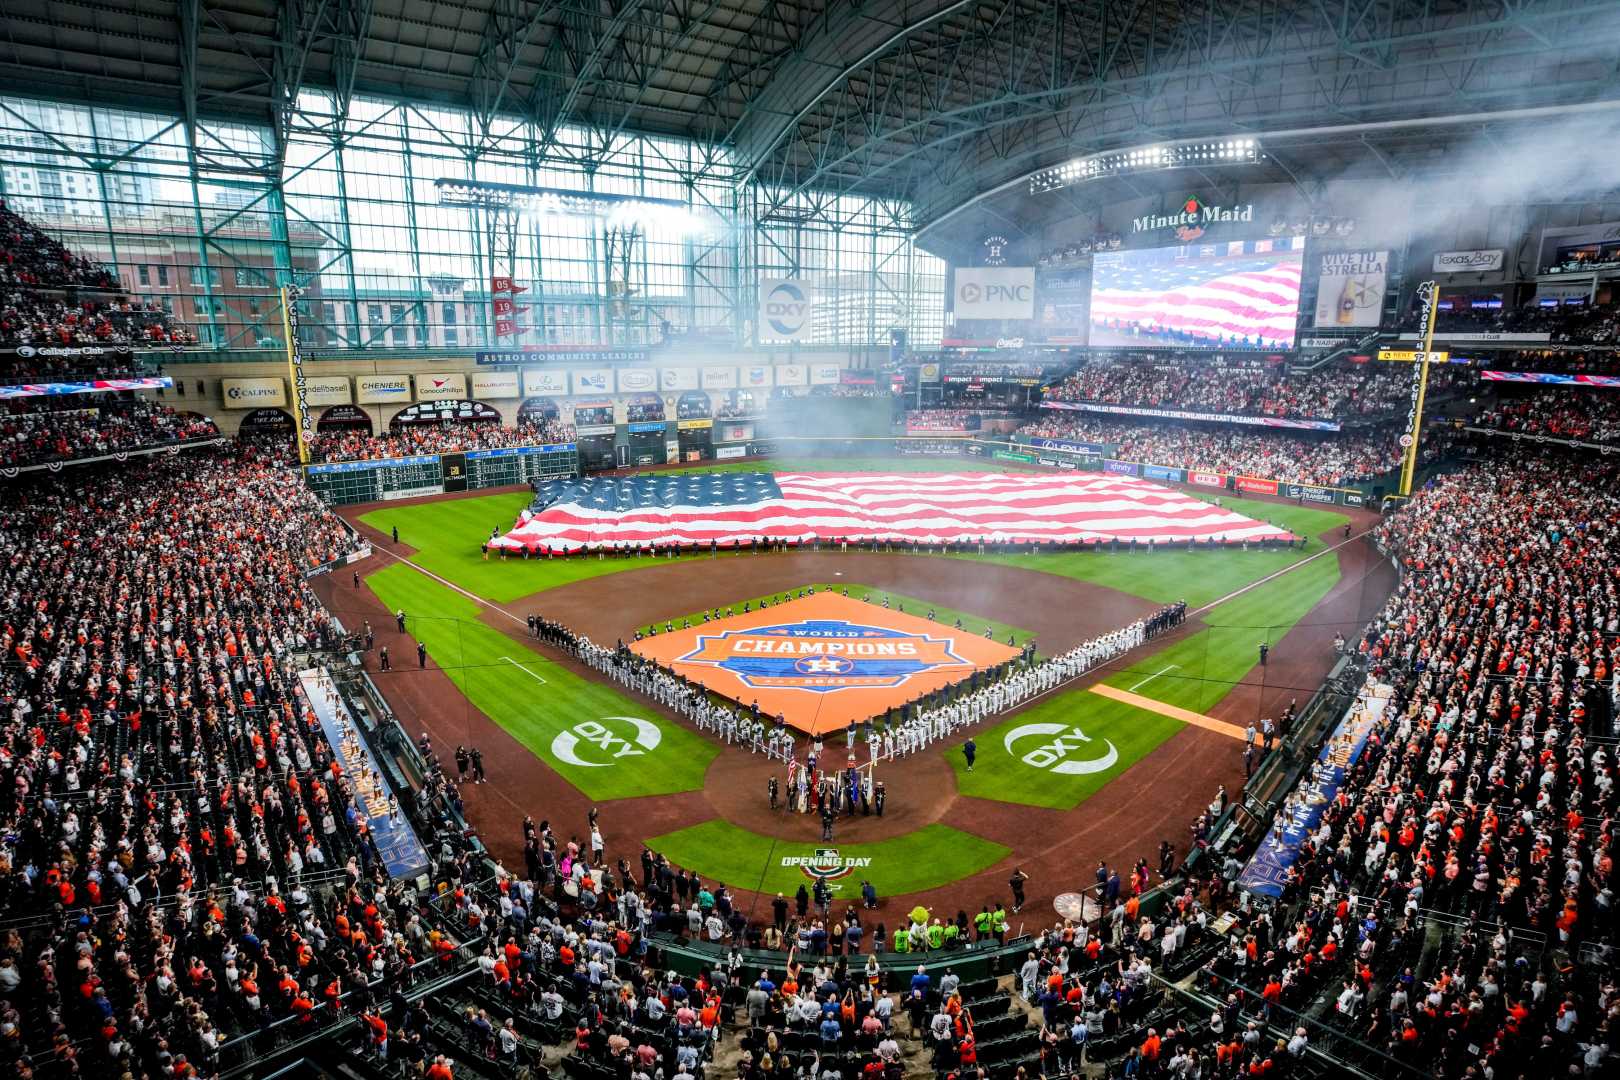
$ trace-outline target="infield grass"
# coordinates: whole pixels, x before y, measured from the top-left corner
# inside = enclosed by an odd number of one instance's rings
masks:
[[[792,897],[802,882],[809,889],[814,883],[796,866],[782,866],[783,858],[812,857],[819,848],[835,848],[844,859],[871,858],[871,863],[829,883],[838,902],[859,898],[862,879],[871,881],[881,897],[892,897],[940,887],[988,868],[1011,853],[1005,846],[936,822],[903,836],[871,843],[842,843],[836,840],[837,832],[849,819],[841,819],[832,842],[781,841],[716,819],[646,840],[647,845],[677,864],[728,886],[768,894],[781,893]]]
[[[581,678],[523,643],[481,622],[474,602],[407,566],[396,564],[366,577],[367,584],[390,610],[407,612],[409,633],[426,645],[432,665],[443,669],[469,701],[588,797],[603,800],[701,790],[708,766],[719,747],[688,729],[652,713],[607,685]],[[635,717],[656,726],[658,745],[650,748],[635,739],[636,727],[623,718]],[[589,734],[577,731],[581,722],[605,729],[621,741],[606,747],[590,743]],[[559,757],[557,736],[573,732],[574,747],[562,750],[589,764],[573,764]],[[388,679],[422,677],[404,656],[396,674],[378,676],[385,687]]]
[[[1183,727],[1179,721],[1083,690],[1070,690],[1051,696],[1014,717],[974,735],[978,756],[973,773],[968,772],[961,747],[965,739],[954,739],[946,751],[962,794],[1026,805],[1068,810],[1086,799]],[[1205,616],[1207,627],[1128,666],[1113,666],[1103,683],[1199,713],[1207,713],[1257,666],[1260,641],[1274,645],[1332,589],[1339,579],[1338,560],[1329,554],[1220,605]],[[1091,742],[1069,747],[1073,760],[1101,760],[1111,742],[1118,759],[1105,771],[1066,776],[1026,763],[1025,757],[1053,739],[1052,734],[1028,734],[1009,745],[1006,738],[1018,728],[1039,722],[1078,727]],[[1241,742],[1229,742],[1234,761],[1241,753]],[[1302,698],[1312,692],[1301,687]]]

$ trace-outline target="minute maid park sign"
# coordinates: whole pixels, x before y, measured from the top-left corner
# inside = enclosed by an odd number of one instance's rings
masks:
[[[1189,197],[1176,213],[1165,215],[1144,215],[1133,220],[1133,232],[1141,233],[1170,228],[1183,242],[1189,242],[1203,235],[1206,227],[1213,224],[1242,223],[1252,222],[1254,210],[1252,203],[1228,207],[1201,203],[1196,197]]]

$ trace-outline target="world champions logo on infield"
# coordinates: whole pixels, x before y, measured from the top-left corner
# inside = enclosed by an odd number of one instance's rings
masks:
[[[952,650],[952,641],[892,628],[834,619],[813,619],[698,636],[695,648],[678,658],[679,662],[707,664],[729,671],[750,687],[762,689],[800,689],[815,692],[829,692],[854,688],[894,688],[920,674],[954,668],[969,670],[975,666]]]

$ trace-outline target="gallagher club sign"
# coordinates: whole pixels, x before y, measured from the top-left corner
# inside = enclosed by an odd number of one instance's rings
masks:
[[[1252,203],[1235,206],[1223,206],[1204,204],[1195,197],[1189,197],[1176,212],[1169,214],[1149,214],[1133,219],[1133,232],[1140,233],[1166,229],[1172,230],[1178,239],[1184,242],[1191,242],[1202,236],[1209,225],[1253,222],[1254,207]]]

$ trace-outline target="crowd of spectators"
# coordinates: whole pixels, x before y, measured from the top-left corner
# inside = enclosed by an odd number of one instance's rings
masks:
[[[223,1040],[283,1017],[302,1016],[364,981],[433,952],[407,887],[383,879],[364,816],[302,693],[293,656],[333,642],[336,628],[305,583],[306,571],[351,549],[354,537],[304,487],[281,440],[67,474],[14,485],[0,511],[0,588],[7,664],[0,668],[0,894],[9,927],[0,939],[0,1065],[11,1075],[212,1075]]]
[[[765,409],[764,395],[745,391],[736,391],[724,395],[714,407],[714,417],[721,420],[730,419],[756,418],[761,416]]]
[[[364,431],[343,430],[318,433],[308,447],[310,460],[317,463],[367,460],[564,443],[577,439],[573,425],[549,418],[529,418],[510,428],[495,422],[454,420],[401,425],[382,435],[372,435]]]
[[[1268,429],[1247,429],[1235,426],[1123,423],[1053,410],[1050,414],[1020,428],[1018,434],[1096,444],[1117,444],[1116,458],[1121,460],[1278,480],[1282,482],[1330,486],[1353,484],[1382,474],[1399,465],[1401,454],[1396,432],[1388,428],[1329,434],[1294,434]]]
[[[1515,433],[1603,443],[1620,442],[1620,399],[1613,390],[1580,387],[1548,389],[1544,388],[1533,394],[1504,398],[1480,413],[1475,421],[1479,426]]]
[[[1045,392],[1049,400],[1199,411],[1237,415],[1344,420],[1390,413],[1404,408],[1409,394],[1411,370],[1407,365],[1384,363],[1337,363],[1301,373],[1289,373],[1281,363],[1251,362],[1221,363],[1197,358],[1169,362],[1121,359],[1085,364]],[[1430,371],[1430,393],[1445,392],[1460,382],[1462,372],[1435,366]]]
[[[1548,333],[1552,344],[1609,345],[1620,344],[1620,305],[1565,305],[1544,307],[1532,304],[1516,307],[1484,308],[1461,307],[1439,311],[1436,321],[1437,331],[1459,333]],[[1408,332],[1421,329],[1420,309],[1414,308],[1400,321],[1399,328]]]
[[[973,431],[981,428],[982,418],[978,409],[961,409],[939,408],[931,409],[908,410],[905,414],[904,425],[908,432],[955,431]]]
[[[0,467],[15,468],[101,456],[216,437],[220,433],[212,420],[194,413],[178,411],[151,400],[109,394],[103,395],[74,395],[64,409],[62,397],[34,397],[9,400],[0,411]]]
[[[111,291],[120,288],[116,277],[94,261],[74,253],[0,201],[0,347],[58,348],[84,346],[193,345],[197,339],[158,305],[135,303],[124,297],[110,298],[77,294],[82,290]],[[25,366],[31,376],[60,366],[62,358],[37,358]]]

